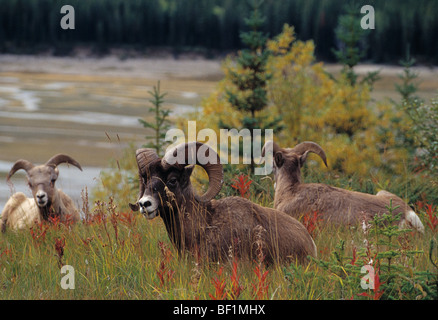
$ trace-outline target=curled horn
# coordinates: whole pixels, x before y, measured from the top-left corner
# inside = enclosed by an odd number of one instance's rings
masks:
[[[277,143],[276,143],[272,140],[267,140],[264,145],[262,149],[261,156],[264,157],[265,155],[265,150],[272,147],[273,154],[274,154],[279,151],[281,151],[281,149]]]
[[[296,154],[302,155],[307,152],[312,152],[316,154],[321,157],[321,158],[327,168],[327,162],[326,155],[324,151],[321,146],[314,142],[308,141],[300,143],[293,148],[292,147],[291,152],[298,153]]]
[[[27,172],[33,168],[34,166],[32,163],[26,160],[21,159],[16,161],[7,176],[6,180],[9,181],[12,175],[17,171],[21,169],[25,170]]]
[[[143,182],[143,174],[147,174],[149,165],[153,162],[159,159],[159,158],[154,149],[144,148],[136,150],[136,158],[138,167],[139,185],[139,193],[138,200],[143,195],[145,190],[145,186]],[[134,211],[138,211],[139,207],[138,203],[133,204],[129,203],[130,208]]]
[[[206,202],[211,200],[218,194],[222,187],[224,174],[223,172],[223,168],[218,155],[213,149],[205,145],[206,150],[205,155],[209,160],[211,157],[215,158],[214,164],[209,162],[205,163],[200,162],[197,156],[198,150],[205,144],[198,142],[190,142],[188,143],[182,143],[171,149],[167,152],[161,161],[161,163],[164,169],[168,169],[172,167],[175,167],[180,169],[190,164],[189,161],[189,157],[195,156],[196,160],[196,164],[201,166],[206,172],[209,178],[209,186],[206,192],[202,195],[195,195],[195,199],[201,202]],[[180,152],[184,152],[184,163],[171,163],[171,158],[175,158]],[[189,155],[190,152],[196,152],[196,154]]]
[[[136,158],[139,171],[140,174],[145,174],[150,164],[156,160],[160,159],[159,158],[155,150],[156,149],[145,148],[141,148],[136,151]]]
[[[64,154],[57,154],[48,160],[45,165],[47,166],[51,166],[56,167],[60,164],[63,163],[67,163],[75,166],[82,171],[82,169],[79,163],[75,160],[69,156]]]

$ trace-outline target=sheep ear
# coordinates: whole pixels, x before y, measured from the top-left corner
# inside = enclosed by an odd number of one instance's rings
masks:
[[[135,211],[139,211],[139,207],[138,203],[135,204],[129,203],[129,207],[130,207],[132,211],[137,212]]]
[[[274,160],[277,167],[279,168],[284,164],[284,160],[283,155],[281,152],[276,152],[274,156]]]
[[[189,165],[183,168],[181,183],[182,183],[182,187],[184,187],[189,183],[190,179],[191,176],[195,167],[195,165]]]
[[[193,165],[189,165],[185,167],[184,168],[184,174],[185,174],[189,177],[190,177],[195,167],[194,163]]]
[[[306,160],[309,153],[309,151],[306,151],[304,154],[299,157],[300,168],[301,167],[304,165],[304,164]]]

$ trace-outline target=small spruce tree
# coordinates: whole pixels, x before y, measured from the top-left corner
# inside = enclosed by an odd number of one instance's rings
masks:
[[[409,124],[402,138],[403,146],[414,156],[418,158],[423,169],[427,169],[432,176],[437,176],[438,160],[438,99],[433,99],[428,103],[422,99],[417,95],[418,89],[418,73],[411,69],[415,64],[416,60],[411,56],[408,44],[405,59],[399,61],[400,65],[404,67],[403,73],[398,76],[402,84],[395,84],[395,88],[402,98],[400,103],[393,101],[396,106],[403,111],[408,118]]]
[[[265,129],[269,128],[280,131],[282,127],[279,124],[280,119],[276,119],[268,121],[267,117],[263,117],[257,114],[268,106],[267,90],[267,81],[272,77],[267,71],[267,63],[270,52],[265,48],[268,36],[261,31],[265,18],[261,14],[261,6],[264,0],[252,0],[250,3],[253,10],[249,18],[245,19],[245,23],[249,30],[240,34],[241,39],[246,48],[240,51],[237,58],[237,67],[228,70],[233,87],[226,89],[226,97],[232,106],[244,115],[241,121],[242,127],[249,129],[251,136],[251,147],[254,140],[254,128]],[[253,155],[251,155],[251,172],[254,168],[254,162]],[[226,123],[220,122],[220,127],[228,127]]]
[[[345,9],[346,13],[338,17],[338,24],[335,30],[336,38],[338,42],[338,49],[332,49],[332,51],[339,62],[343,64],[343,71],[352,86],[356,85],[358,76],[354,71],[354,67],[364,58],[367,50],[366,39],[367,31],[360,26],[360,11],[355,5],[349,4]],[[379,76],[378,75],[379,71],[374,71],[368,73],[361,81],[361,83],[366,83],[372,87],[373,83],[378,80]]]
[[[418,90],[418,85],[415,81],[418,77],[418,73],[414,72],[412,69],[416,62],[415,58],[410,56],[410,48],[409,43],[406,51],[406,55],[405,59],[399,61],[399,64],[404,67],[402,75],[398,75],[399,79],[403,82],[400,84],[394,84],[397,91],[401,96],[402,102],[410,103],[419,98],[416,94]]]
[[[153,86],[153,91],[148,91],[152,97],[149,101],[154,105],[148,109],[154,114],[154,121],[149,122],[139,118],[139,122],[146,128],[152,129],[154,134],[146,136],[146,139],[150,141],[143,146],[146,148],[152,148],[156,150],[157,154],[161,154],[160,153],[166,144],[164,140],[166,132],[170,127],[171,122],[167,119],[171,111],[172,110],[163,109],[164,98],[167,93],[161,93],[160,88],[160,81],[158,81],[157,86]]]

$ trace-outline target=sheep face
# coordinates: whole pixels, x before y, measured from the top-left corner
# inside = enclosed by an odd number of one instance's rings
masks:
[[[60,171],[56,168],[45,166],[37,166],[30,170],[29,171],[27,176],[28,184],[32,191],[33,196],[37,205],[42,208],[46,207],[50,207],[54,202],[55,190],[55,183],[57,179]]]
[[[309,153],[314,153],[320,156],[326,166],[327,166],[326,155],[322,148],[317,144],[313,142],[303,142],[292,148],[281,148],[274,142],[271,140],[266,142],[262,150],[262,156],[265,156],[265,150],[272,150],[272,155],[274,159],[273,172],[274,174],[275,190],[280,180],[284,180],[286,185],[301,183],[301,168],[304,164]]]
[[[182,143],[168,151],[163,158],[159,158],[154,149],[144,148],[136,150],[136,158],[139,171],[140,189],[137,203],[129,205],[134,212],[139,210],[147,218],[152,219],[159,215],[163,217],[166,212],[178,212],[182,206],[191,207],[194,200],[199,203],[206,204],[219,193],[223,183],[223,171],[219,156],[211,149],[207,149],[207,154],[216,157],[216,163],[200,163],[196,161],[206,172],[209,178],[209,186],[206,192],[201,195],[194,193],[190,180],[195,164],[188,164],[189,151],[193,147],[196,152],[204,145],[198,142]],[[181,152],[186,156],[182,163],[171,161],[172,157],[177,156]]]
[[[32,191],[35,202],[40,209],[49,209],[53,203],[55,203],[57,192],[55,187],[55,183],[58,177],[59,173],[57,166],[62,163],[72,164],[82,171],[80,164],[75,160],[69,156],[64,154],[57,154],[51,158],[43,165],[36,166],[27,160],[21,159],[16,161],[10,171],[7,177],[8,182],[14,173],[19,170],[25,170],[27,174],[28,184]]]
[[[141,213],[148,219],[153,219],[159,215],[163,217],[170,212],[176,212],[176,203],[180,204],[185,202],[185,196],[191,195],[190,176],[193,170],[194,166],[185,167],[181,169],[172,168],[165,170],[159,161],[156,161],[150,165],[147,172],[141,173],[140,183],[142,184],[141,189],[143,193],[139,195],[138,205]]]
[[[305,155],[299,155],[294,153],[288,152],[284,151],[279,151],[274,154],[274,164],[273,168],[274,178],[274,187],[276,188],[277,183],[279,182],[279,178],[286,179],[286,181],[293,181],[300,182],[300,172],[303,165],[307,156],[307,152]]]

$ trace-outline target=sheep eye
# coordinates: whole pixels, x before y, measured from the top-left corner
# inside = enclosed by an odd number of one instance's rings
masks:
[[[177,180],[176,178],[172,178],[168,180],[167,184],[171,187],[172,187],[176,186]]]

